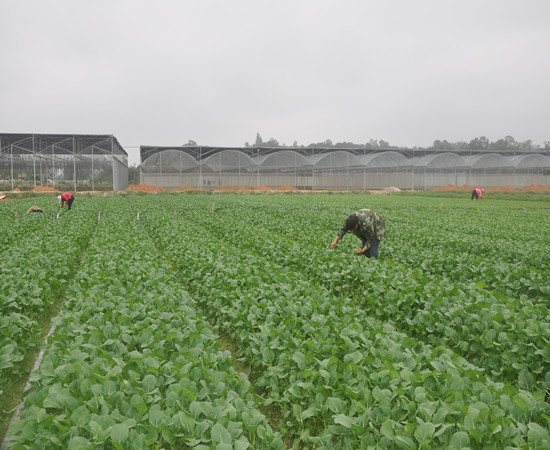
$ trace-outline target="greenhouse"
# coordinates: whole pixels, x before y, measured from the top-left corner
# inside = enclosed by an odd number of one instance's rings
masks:
[[[169,189],[186,185],[197,188],[256,186],[264,185],[273,188],[288,186],[306,190],[323,189],[383,189],[389,187],[404,189],[429,189],[451,184],[458,186],[466,185],[522,187],[533,184],[550,184],[550,150],[533,152],[479,151],[460,152],[407,149],[394,150],[370,149],[287,148],[215,147],[161,147],[141,146],[141,182]]]
[[[39,187],[47,187],[60,190],[84,191],[107,190],[124,190],[128,185],[128,155],[113,135],[48,134],[13,134],[0,134],[0,189],[13,189],[27,190]]]

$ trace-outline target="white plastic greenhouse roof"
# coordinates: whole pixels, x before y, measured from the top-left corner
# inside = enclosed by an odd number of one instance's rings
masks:
[[[223,169],[231,170],[251,166],[256,166],[256,162],[249,156],[242,151],[234,150],[225,150],[208,157],[201,164],[208,167],[217,173]]]
[[[550,157],[540,154],[530,154],[526,155],[520,155],[512,158],[511,162],[514,167],[521,168],[533,168],[550,167]]]
[[[311,166],[312,162],[302,155],[295,151],[289,150],[284,150],[282,151],[272,153],[255,158],[258,165],[263,168],[289,168]]]
[[[412,161],[408,158],[398,152],[392,151],[386,151],[388,152],[374,153],[366,155],[361,155],[357,157],[362,165],[367,167],[386,168],[403,167],[412,165]]]
[[[331,168],[344,167],[361,166],[361,162],[358,157],[351,153],[346,151],[333,151],[329,152],[307,157],[311,164],[312,164],[317,168]]]
[[[55,154],[85,154],[128,155],[124,149],[113,135],[61,134],[10,133],[0,133],[0,155],[5,153],[16,154],[38,154],[42,153]]]
[[[418,158],[414,160],[414,165],[420,167],[440,169],[447,168],[451,168],[464,167],[468,166],[466,160],[462,157],[454,153],[445,152],[445,153],[433,154]]]
[[[481,154],[470,156],[465,158],[467,162],[469,167],[474,168],[495,168],[512,167],[512,163],[510,159],[501,155],[497,153],[489,153],[487,154]]]
[[[152,172],[156,169],[167,168],[171,167],[182,172],[199,166],[199,164],[193,157],[188,154],[176,149],[168,149],[154,154],[149,157],[142,163],[142,167],[147,171]]]
[[[419,151],[415,157],[414,153],[395,150],[385,150],[363,151],[355,149],[341,149],[265,148],[235,147],[157,147],[141,146],[141,153],[143,160],[141,167],[144,172],[183,172],[201,167],[216,172],[239,170],[255,170],[259,168],[266,170],[310,168],[314,170],[339,169],[358,169],[362,170],[375,169],[409,168],[413,167],[433,169],[477,169],[520,168],[550,168],[550,153],[525,153],[515,156],[511,153],[497,152],[481,152],[468,154],[450,151]],[[56,148],[63,145],[63,138],[55,141]]]

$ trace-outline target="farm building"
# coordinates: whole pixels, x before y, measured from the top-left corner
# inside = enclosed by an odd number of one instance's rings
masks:
[[[240,186],[263,185],[274,188],[286,185],[301,189],[381,189],[392,186],[402,189],[429,189],[449,185],[511,186],[517,188],[534,184],[550,185],[550,149],[542,149],[528,152],[492,151],[443,151],[410,149],[388,150],[383,149],[273,148],[185,146],[167,147],[141,146],[141,182],[169,189],[186,185],[197,188],[236,187]]]
[[[128,155],[113,135],[51,134],[34,134],[2,133],[0,137],[0,186],[4,189],[32,189],[38,186],[46,186],[61,190],[85,191],[104,190],[122,190],[128,186]]]

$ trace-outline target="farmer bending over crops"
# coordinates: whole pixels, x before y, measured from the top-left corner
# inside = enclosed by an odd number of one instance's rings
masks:
[[[43,210],[37,206],[31,206],[27,211],[27,213],[42,213],[43,215]]]
[[[483,193],[483,189],[478,188],[474,188],[472,192],[472,196],[471,199],[472,201],[475,197],[476,200],[481,199],[483,199],[482,195]]]
[[[361,209],[351,214],[346,220],[343,227],[340,229],[330,247],[332,249],[336,248],[338,241],[343,238],[348,231],[351,231],[362,240],[362,247],[356,247],[356,254],[362,254],[369,258],[371,257],[378,258],[379,254],[379,243],[386,239],[386,228],[384,219],[376,211],[369,209]]]
[[[66,203],[70,212],[72,205],[74,201],[74,197],[75,196],[70,193],[62,193],[64,194],[58,196],[57,198],[61,205],[62,209],[65,203]]]

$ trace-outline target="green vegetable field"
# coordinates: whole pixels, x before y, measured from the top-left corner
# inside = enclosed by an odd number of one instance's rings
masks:
[[[0,404],[6,448],[130,449],[149,448],[242,449],[493,448],[550,449],[550,209],[545,201],[500,200],[396,195],[341,194],[159,195],[78,196],[73,209],[57,218],[55,201],[48,196],[0,204]],[[328,248],[348,214],[360,208],[374,208],[386,219],[388,240],[381,243],[378,261],[353,254],[360,240],[349,232],[334,251]],[[8,428],[20,392],[39,349],[46,349],[40,368],[32,373],[19,418]],[[23,214],[34,204],[44,208],[45,214]],[[44,343],[44,337],[53,323],[55,329]]]

